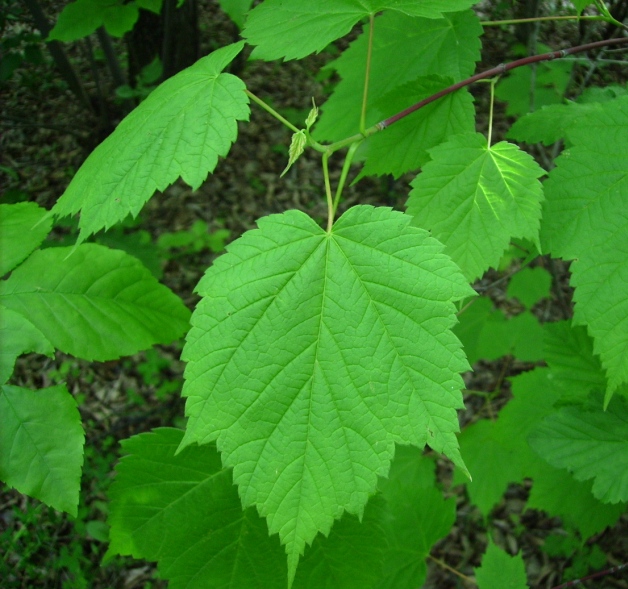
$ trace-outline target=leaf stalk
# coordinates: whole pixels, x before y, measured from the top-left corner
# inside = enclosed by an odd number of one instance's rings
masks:
[[[372,51],[374,31],[374,17],[371,13],[369,20],[369,33],[367,51],[364,86],[359,128],[361,133],[364,135],[366,128],[366,113],[371,64]]]
[[[490,150],[492,139],[493,118],[494,110],[494,106],[495,86],[500,76],[490,79],[490,99],[489,116],[488,131],[488,135],[487,139],[488,147]]]
[[[608,18],[600,15],[581,16],[575,15],[566,15],[561,16],[551,16],[535,17],[519,19],[511,19],[491,21],[482,21],[479,23],[483,26],[495,26],[526,23],[532,22],[549,21],[571,20],[600,21],[608,21]]]
[[[248,97],[287,127],[297,134],[300,130],[286,119],[269,105],[253,93],[247,89],[245,89],[245,93],[246,93]]]
[[[334,204],[332,196],[331,186],[330,182],[328,161],[331,154],[331,152],[327,151],[322,155],[322,163],[324,180],[328,211],[327,228],[327,232],[331,234],[334,218]]]
[[[333,204],[333,216],[335,217],[340,199],[354,155],[362,141],[358,141],[350,145],[346,156],[343,165]]]

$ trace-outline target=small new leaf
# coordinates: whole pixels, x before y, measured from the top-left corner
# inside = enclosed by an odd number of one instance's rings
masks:
[[[289,148],[289,160],[288,164],[279,177],[283,177],[290,168],[297,160],[303,152],[306,144],[307,140],[304,130],[301,130],[294,133],[292,137],[291,144]]]
[[[318,108],[315,103],[314,98],[312,98],[312,102],[313,106],[308,115],[305,122],[307,130],[309,131],[311,127],[316,121],[318,117],[319,112]]]

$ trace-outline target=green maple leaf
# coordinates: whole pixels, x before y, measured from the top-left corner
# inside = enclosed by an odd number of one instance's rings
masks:
[[[421,229],[409,227],[410,217],[383,207],[357,206],[344,213],[328,234],[299,210],[260,219],[259,229],[245,234],[207,272],[196,289],[203,298],[195,310],[182,357],[187,361],[183,394],[189,419],[183,446],[216,440],[225,464],[232,467],[245,506],[255,504],[268,521],[271,533],[278,532],[287,552],[291,579],[300,555],[319,530],[328,533],[334,520],[344,512],[359,513],[375,488],[377,476],[386,474],[396,442],[433,447],[464,469],[455,436],[458,426],[455,409],[461,406],[459,373],[468,367],[451,327],[455,322],[453,301],[473,293],[455,265],[441,253],[442,246]]]
[[[0,413],[2,420],[0,431],[0,479],[21,492],[38,499],[56,509],[77,515],[83,454],[84,434],[76,402],[63,385],[35,391],[13,386],[0,386]]]
[[[474,4],[476,0],[423,0],[419,3],[409,0],[319,0],[313,3],[301,0],[265,0],[250,12],[242,35],[251,44],[256,45],[251,57],[272,60],[282,58],[286,60],[299,59],[315,52],[319,52],[333,41],[348,34],[355,24],[363,18],[384,10],[394,11],[405,15],[437,19],[445,13],[457,12],[468,8]]]
[[[435,543],[449,533],[455,521],[456,511],[454,498],[444,499],[442,492],[436,485],[434,459],[426,456],[417,447],[397,446],[388,478],[380,479],[379,486],[387,503],[387,517],[383,519],[388,543],[380,578],[370,589],[414,589],[423,585],[427,572],[426,559]]]
[[[615,504],[602,503],[592,494],[592,481],[577,481],[567,470],[554,468],[542,460],[537,460],[532,475],[534,479],[531,492],[527,504],[527,508],[541,510],[551,515],[560,517],[567,527],[577,529],[582,539],[585,540],[609,527],[614,525],[626,510],[626,504],[619,503]]]
[[[103,361],[134,353],[157,343],[168,343],[183,335],[188,326],[189,312],[178,297],[158,282],[138,260],[121,251],[94,244],[83,244],[74,248],[51,248],[36,251],[4,281],[0,283],[0,304],[19,314],[37,330],[56,348],[80,358]]]
[[[497,421],[480,421],[465,429],[460,436],[460,444],[473,479],[467,482],[457,474],[457,480],[466,484],[471,499],[486,516],[502,496],[509,483],[521,482],[527,476],[532,476],[538,457],[529,447],[526,440],[533,427],[543,418],[552,412],[553,404],[558,398],[558,394],[553,390],[552,378],[548,369],[536,369],[531,372],[525,373],[513,379],[512,386],[514,398],[501,410]]]
[[[606,410],[601,409],[601,404],[595,407],[574,406],[566,407],[544,419],[529,436],[530,446],[553,467],[567,469],[580,481],[594,479],[592,491],[594,496],[601,501],[609,503],[628,502],[628,402],[620,395],[616,395]]]
[[[243,82],[233,75],[221,72],[242,49],[244,43],[237,43],[217,50],[163,83],[120,123],[114,132],[89,155],[51,212],[58,216],[71,215],[81,210],[79,242],[98,230],[112,226],[130,214],[136,216],[148,199],[158,190],[163,190],[179,177],[196,190],[216,166],[219,157],[225,157],[237,135],[237,120],[248,120],[249,110]]]
[[[393,12],[385,13],[375,19],[375,28],[370,75],[366,124],[371,126],[393,112],[382,113],[376,105],[382,106],[381,100],[394,89],[423,76],[436,75],[449,77],[457,81],[471,75],[480,56],[480,38],[482,28],[476,15],[471,11],[448,14],[438,19],[426,19]],[[316,138],[336,141],[358,132],[365,75],[368,35],[364,33],[337,59],[328,66],[335,69],[342,79],[336,86],[332,95],[322,108],[322,114],[315,128]]]
[[[532,67],[520,68],[513,70],[496,85],[495,96],[499,99],[507,102],[506,114],[511,115],[523,115],[543,106],[561,103],[568,85],[573,67],[573,62],[557,60],[536,64],[536,73],[532,74]],[[552,51],[549,47],[541,45],[537,48],[539,52]]]
[[[108,555],[117,553],[157,561],[161,577],[169,580],[170,589],[197,587],[268,589],[285,588],[287,571],[285,557],[276,537],[269,537],[265,521],[251,508],[243,511],[236,489],[232,484],[231,469],[224,468],[213,444],[189,447],[176,454],[184,432],[169,428],[160,428],[124,441],[122,445],[126,454],[116,468],[116,477],[110,491],[111,504],[109,518],[111,542]],[[434,461],[415,448],[398,447],[389,478],[380,482],[384,492],[368,500],[362,519],[347,514],[334,527],[328,537],[318,536],[302,559],[292,589],[318,589],[323,586],[341,589],[414,589],[425,577],[425,559],[434,543],[448,532],[455,519],[455,500],[445,499],[434,485]]]
[[[64,7],[54,27],[50,32],[47,40],[57,40],[66,42],[73,41],[86,37],[96,31],[99,27],[104,26],[109,34],[120,38],[134,27],[139,15],[138,5],[134,2],[124,3],[119,0],[108,1],[98,0],[77,0]]]
[[[543,329],[535,317],[529,311],[525,311],[517,316],[507,319],[501,310],[495,309],[490,299],[481,298],[475,300],[459,314],[459,324],[454,327],[454,332],[460,339],[463,344],[468,360],[472,365],[479,360],[493,360],[511,354],[520,360],[529,361],[538,361],[543,359]]]
[[[465,90],[449,95],[425,107],[396,123],[387,129],[370,137],[366,146],[366,161],[360,176],[391,174],[396,178],[411,170],[416,171],[429,160],[428,150],[443,142],[452,135],[473,132],[475,123],[475,115],[472,96]],[[439,76],[429,76],[404,85],[381,98],[375,105],[385,116],[394,114],[415,103],[439,91],[453,83],[452,79]]]
[[[542,299],[549,297],[552,279],[552,275],[541,266],[532,268],[524,268],[516,273],[511,279],[508,285],[507,292],[507,296],[516,298],[527,307],[530,308]]]
[[[567,104],[557,104],[547,105],[533,112],[521,117],[516,121],[508,132],[508,137],[518,141],[526,142],[530,144],[540,142],[547,146],[551,145],[565,137],[567,129],[571,126],[580,122],[595,106],[591,104],[577,104],[572,102]]]
[[[513,557],[497,547],[490,541],[487,550],[483,557],[481,567],[474,569],[477,584],[479,589],[527,589],[528,587],[524,561],[520,553]]]
[[[479,277],[491,266],[496,266],[514,236],[537,241],[543,196],[542,188],[538,178],[545,173],[534,161],[532,157],[514,145],[504,141],[489,147],[485,138],[478,133],[453,136],[449,141],[430,150],[431,160],[412,183],[413,188],[407,203],[408,214],[414,217],[413,223],[430,230],[434,236],[446,245],[446,251],[461,268],[469,281]]]
[[[628,197],[628,96],[595,106],[579,124],[571,127],[566,132],[573,146],[560,156],[545,185],[546,200],[543,211],[541,238],[545,251],[568,260],[574,260],[571,266],[575,305],[574,323],[586,326],[594,341],[594,352],[599,355],[608,377],[606,404],[618,386],[628,381],[628,259],[625,254],[628,249],[628,218],[625,204]]]
[[[556,387],[560,391],[562,399],[580,403],[589,396],[590,392],[603,392],[606,387],[606,379],[599,358],[593,354],[593,343],[583,326],[572,326],[570,320],[546,324],[543,345],[546,361],[556,378]]]
[[[597,87],[588,88],[579,98],[577,103],[568,101],[564,104],[554,104],[544,106],[538,110],[521,117],[516,121],[508,132],[507,137],[519,141],[530,143],[540,142],[549,146],[566,137],[569,128],[580,124],[585,121],[588,114],[597,108],[595,104],[610,101],[620,96],[626,95],[628,91],[625,87],[617,86],[608,86],[603,88]]]
[[[593,3],[591,0],[572,0],[572,2],[575,6],[579,14],[588,6]]]
[[[160,575],[169,580],[171,589],[187,589],[192,586],[235,588],[245,586],[254,589],[285,589],[286,562],[277,539],[269,536],[264,521],[251,509],[243,510],[232,480],[231,470],[223,467],[214,446],[192,447],[174,456],[183,435],[182,431],[169,428],[160,428],[123,441],[122,446],[126,454],[116,468],[117,475],[110,491],[111,506],[108,522],[111,527],[109,554],[122,554],[159,562]]]
[[[482,420],[466,428],[460,436],[461,449],[473,477],[473,481],[467,481],[457,473],[455,481],[465,484],[471,500],[486,517],[502,497],[509,483],[521,483],[526,477],[534,480],[528,508],[540,509],[563,518],[570,527],[576,527],[585,539],[614,523],[625,509],[621,506],[603,504],[591,494],[591,483],[577,481],[567,471],[555,468],[540,459],[528,442],[529,437],[544,420],[553,418],[558,410],[553,406],[565,398],[561,390],[556,390],[561,375],[548,368],[536,369],[512,379],[513,399],[501,410],[496,421]]]
[[[237,25],[241,29],[243,28],[246,16],[251,7],[253,0],[219,0],[220,8],[229,15],[229,16]]]
[[[45,219],[47,212],[34,203],[20,203],[11,205],[5,204],[0,205],[0,250],[2,254],[0,260],[0,278],[14,268],[41,244],[50,231],[52,223],[50,219]]]

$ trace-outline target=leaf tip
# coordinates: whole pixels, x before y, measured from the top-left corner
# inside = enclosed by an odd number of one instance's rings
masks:
[[[299,559],[300,555],[298,550],[292,550],[288,555],[287,563],[288,565],[288,569],[287,588],[292,589],[295,577]]]

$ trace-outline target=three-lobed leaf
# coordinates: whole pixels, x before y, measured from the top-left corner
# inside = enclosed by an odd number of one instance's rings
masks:
[[[84,434],[76,402],[63,385],[36,391],[14,386],[2,385],[0,392],[0,479],[21,492],[36,498],[56,509],[77,515],[83,454]]]
[[[514,236],[537,241],[540,221],[543,192],[538,178],[545,173],[531,156],[512,144],[503,142],[490,146],[481,134],[465,134],[456,136],[429,151],[432,158],[412,183],[413,188],[407,203],[407,212],[414,217],[413,224],[429,229],[446,247],[446,251],[460,267],[469,281],[479,277],[491,266],[496,266]]]
[[[166,287],[160,284],[138,260],[121,251],[94,244],[83,244],[75,247],[51,248],[36,251],[4,281],[0,283],[0,304],[19,314],[36,328],[55,348],[80,358],[103,361],[134,353],[157,343],[169,343],[184,334],[188,327],[189,312],[178,297]]]
[[[395,442],[430,446],[463,467],[454,433],[459,429],[455,409],[461,406],[459,373],[468,367],[456,338],[450,330],[455,321],[453,302],[473,293],[455,265],[442,252],[442,246],[423,230],[409,226],[410,217],[386,208],[359,206],[346,211],[328,234],[302,212],[293,211],[260,219],[259,229],[245,234],[207,272],[196,289],[203,297],[196,309],[182,356],[187,362],[183,394],[189,419],[183,445],[216,441],[225,464],[232,467],[245,506],[256,504],[286,546],[291,577],[304,547],[320,531],[327,533],[342,512],[360,513],[375,488],[377,476],[387,473]]]
[[[180,177],[194,189],[198,188],[218,163],[218,158],[226,155],[237,136],[237,120],[248,120],[249,110],[243,82],[233,75],[221,72],[243,48],[243,42],[221,48],[164,82],[121,122],[114,132],[90,154],[52,210],[55,215],[63,216],[81,212],[79,241],[104,228],[108,228],[131,214],[135,217],[155,191],[163,190]]]

